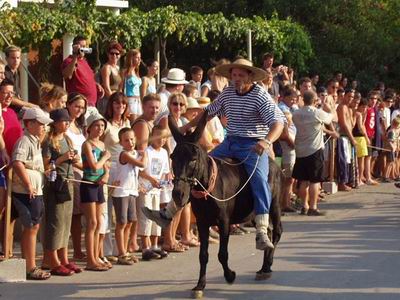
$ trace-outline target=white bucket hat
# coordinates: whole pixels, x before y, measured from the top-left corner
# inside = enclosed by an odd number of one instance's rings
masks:
[[[189,82],[185,80],[186,76],[185,72],[181,69],[177,68],[173,68],[169,70],[167,77],[162,78],[161,81],[162,83],[173,84],[186,84]]]
[[[247,70],[251,72],[253,76],[253,80],[256,81],[261,81],[267,77],[267,73],[263,70],[259,68],[255,67],[254,67],[252,62],[246,59],[242,58],[238,59],[232,63],[228,64],[223,64],[216,67],[216,72],[220,75],[229,79],[230,79],[230,73],[233,68],[238,68]]]

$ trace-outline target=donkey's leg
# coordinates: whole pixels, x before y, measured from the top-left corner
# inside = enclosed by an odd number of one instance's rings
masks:
[[[255,280],[265,280],[269,279],[272,275],[272,270],[271,268],[273,263],[274,253],[280,237],[281,233],[281,227],[278,227],[273,230],[279,231],[279,233],[273,233],[269,228],[268,233],[271,237],[272,234],[272,238],[275,248],[273,249],[267,248],[269,249],[264,250],[263,264],[261,270],[259,270],[256,274]],[[274,239],[274,236],[278,236],[278,238]]]
[[[229,227],[229,223],[230,222],[226,221],[225,222],[221,222],[218,227],[219,227],[220,233],[219,231],[220,237],[220,244],[218,256],[219,261],[223,267],[225,280],[229,283],[233,283],[236,277],[236,273],[229,268],[228,263],[228,253],[229,233],[230,229]]]
[[[208,255],[209,237],[209,225],[207,224],[203,224],[199,222],[197,222],[200,240],[200,250],[199,254],[200,268],[200,273],[198,282],[196,286],[192,290],[192,295],[196,298],[201,298],[203,294],[203,291],[206,285],[206,268],[208,261],[209,253]]]

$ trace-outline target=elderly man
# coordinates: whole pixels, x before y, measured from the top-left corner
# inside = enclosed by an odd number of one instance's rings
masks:
[[[269,222],[269,211],[272,199],[268,179],[269,166],[268,161],[268,152],[272,146],[272,143],[278,139],[283,129],[285,117],[267,92],[254,82],[263,80],[266,76],[266,72],[253,66],[251,62],[245,59],[238,59],[234,63],[221,65],[216,68],[217,73],[231,80],[232,85],[226,87],[215,101],[205,108],[209,116],[222,115],[227,117],[228,122],[226,139],[212,151],[211,155],[219,158],[232,157],[244,162],[245,169],[250,174],[256,169],[254,174],[250,181],[254,197],[254,204],[256,228],[256,249],[263,250],[274,247],[267,235],[267,230]],[[154,211],[147,211],[147,216],[160,224],[167,225],[166,219],[171,219],[176,210],[173,204],[167,206],[166,210],[159,213]],[[195,118],[195,122],[201,118],[202,112]]]

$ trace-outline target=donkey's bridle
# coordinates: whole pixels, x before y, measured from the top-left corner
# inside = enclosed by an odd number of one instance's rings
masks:
[[[197,182],[198,180],[195,175],[194,173],[199,169],[199,163],[200,165],[199,159],[196,159],[196,164],[194,168],[194,172],[193,172],[192,176],[188,177],[189,176],[182,176],[176,177],[173,179],[173,183],[175,184],[179,182],[184,182],[189,184],[191,188],[195,186],[197,186]],[[199,151],[203,151],[197,144],[188,142],[185,142],[181,144],[184,144],[196,147]]]

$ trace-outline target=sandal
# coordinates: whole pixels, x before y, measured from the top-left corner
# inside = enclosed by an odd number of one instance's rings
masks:
[[[114,266],[104,257],[99,257],[99,262],[103,265],[110,269]]]
[[[30,270],[32,271],[26,273],[27,280],[46,280],[50,278],[51,276],[52,275],[48,272],[44,271],[37,267],[33,268],[35,269]]]
[[[80,273],[84,270],[82,268],[78,267],[75,263],[71,262],[65,265],[64,266],[70,270],[75,272],[76,273]]]
[[[94,265],[96,266],[86,267],[85,270],[88,271],[94,271],[98,272],[107,271],[110,269],[108,267],[100,265]]]
[[[74,274],[75,272],[68,268],[62,265],[60,265],[50,270],[51,275],[60,276],[70,276]]]
[[[185,251],[182,247],[181,248],[179,244],[175,244],[177,245],[172,245],[169,247],[163,246],[163,248],[161,248],[167,252],[180,253],[185,252]]]
[[[200,246],[200,242],[196,239],[194,238],[190,239],[192,240],[186,241],[181,240],[180,243],[187,246],[192,247],[198,247]]]
[[[179,241],[177,244],[177,245],[183,249],[185,251],[189,250],[189,246],[184,244]]]
[[[118,256],[117,263],[117,264],[122,265],[130,265],[134,264],[134,261],[133,261],[131,256],[125,255],[120,255],[122,256]]]

